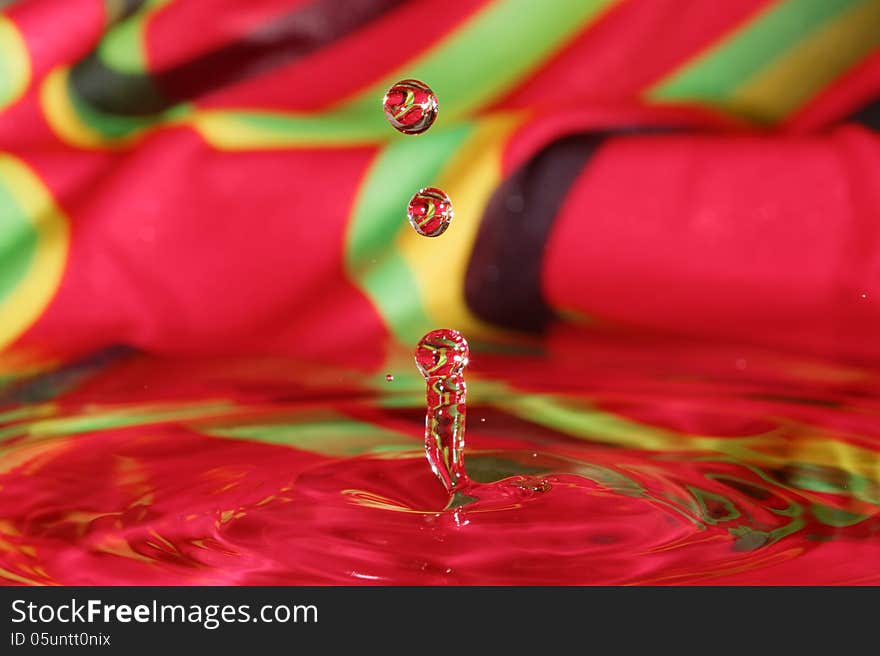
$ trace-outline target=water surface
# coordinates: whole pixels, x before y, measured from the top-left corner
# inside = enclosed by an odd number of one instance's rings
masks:
[[[120,350],[100,353],[28,376],[6,376],[0,396],[0,579],[5,584],[555,584],[880,584],[880,375],[870,367],[750,348],[678,342],[560,336],[517,353],[489,351],[473,344],[468,379],[466,466],[470,478],[481,483],[507,479],[495,492],[448,509],[446,493],[424,456],[425,382],[406,353],[378,372],[355,371],[333,365],[260,357],[188,360],[161,358]]]

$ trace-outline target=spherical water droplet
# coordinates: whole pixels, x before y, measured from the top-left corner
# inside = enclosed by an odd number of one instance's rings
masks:
[[[394,377],[392,374],[388,373],[385,377],[386,382],[392,382],[394,381]]]
[[[460,374],[469,361],[469,352],[468,345],[464,337],[457,331],[449,329],[439,329],[427,333],[420,341],[415,352],[415,363],[424,377],[448,377]]]
[[[405,134],[420,134],[428,130],[435,120],[438,112],[438,100],[433,91],[425,83],[412,79],[407,79],[394,84],[386,93],[383,100],[383,107],[386,118],[395,129]]]
[[[421,235],[429,237],[435,237],[444,233],[454,217],[451,201],[448,195],[440,189],[429,187],[419,190],[410,200],[407,210],[408,219],[413,228]]]

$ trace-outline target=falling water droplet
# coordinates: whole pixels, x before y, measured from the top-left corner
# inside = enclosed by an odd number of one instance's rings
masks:
[[[415,363],[426,380],[427,387],[426,396],[427,405],[425,435],[426,455],[432,469],[450,494],[468,485],[463,459],[466,404],[466,386],[462,372],[469,362],[469,352],[467,342],[457,330],[440,329],[429,332],[421,339],[415,352]]]
[[[388,121],[397,130],[405,134],[421,134],[428,130],[435,120],[438,112],[438,100],[433,91],[425,83],[412,79],[407,79],[394,84],[386,93],[383,99],[383,110]]]
[[[389,373],[385,375],[385,378],[386,382],[393,382],[394,380],[394,375]]]
[[[428,333],[420,340],[416,350],[415,360],[418,368],[424,377],[449,377],[460,374],[469,362],[469,348],[466,340],[458,331],[449,329],[438,329]]]
[[[411,199],[407,208],[407,216],[411,225],[419,234],[429,237],[435,237],[444,233],[448,227],[454,216],[451,200],[447,194],[440,189],[430,187],[419,190]]]

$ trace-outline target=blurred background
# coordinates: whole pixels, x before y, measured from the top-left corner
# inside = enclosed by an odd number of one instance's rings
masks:
[[[506,343],[557,329],[670,335],[751,343],[867,360],[878,358],[880,163],[880,0],[729,0],[722,3],[672,0],[549,0],[538,8],[529,0],[251,0],[25,0],[6,4],[0,28],[0,341],[7,367],[123,344],[157,354],[275,354],[349,360],[368,370],[383,368],[390,342],[412,346],[426,330],[454,326],[478,343]],[[440,98],[440,116],[428,134],[409,138],[392,130],[381,113],[381,95],[395,81],[407,77],[425,80]],[[418,237],[404,220],[407,200],[419,187],[440,186],[451,196],[457,216],[451,229],[436,241]]]

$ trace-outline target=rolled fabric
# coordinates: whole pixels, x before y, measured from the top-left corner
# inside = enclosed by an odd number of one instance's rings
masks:
[[[875,218],[880,214],[880,138],[867,121],[811,136],[777,136],[746,134],[612,134],[596,132],[557,138],[510,174],[487,206],[468,272],[468,300],[475,313],[488,321],[514,328],[541,330],[555,320],[571,320],[598,327],[634,329],[810,350],[855,358],[880,358],[876,336],[880,327],[880,229]],[[859,117],[873,116],[867,107]]]
[[[717,337],[829,352],[848,357],[880,358],[880,223],[880,138],[863,128],[841,128],[826,136],[785,139],[742,137],[667,136],[622,138],[607,142],[587,168],[581,171],[565,199],[547,245],[542,270],[542,287],[551,308],[573,311],[603,321],[689,335]]]

